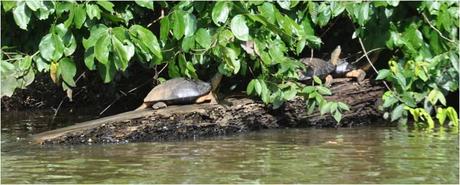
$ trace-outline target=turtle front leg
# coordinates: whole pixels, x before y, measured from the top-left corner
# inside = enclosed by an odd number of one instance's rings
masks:
[[[210,99],[210,104],[216,104],[218,103],[217,100],[216,96],[212,91],[206,95],[200,97],[194,102],[198,103],[202,103],[206,101],[209,101]]]
[[[353,70],[345,74],[347,75],[344,76],[352,78],[356,78],[358,83],[360,83],[364,80],[366,75],[365,71],[361,69],[356,69],[358,70]]]
[[[153,103],[152,108],[155,110],[167,107],[167,104],[163,102],[158,102],[154,104]]]
[[[326,87],[330,87],[331,86],[333,82],[333,78],[332,75],[328,75],[327,77],[326,75],[325,81],[325,85]]]

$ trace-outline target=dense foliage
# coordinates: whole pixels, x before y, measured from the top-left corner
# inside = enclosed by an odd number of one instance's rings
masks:
[[[297,60],[299,55],[310,48],[320,48],[323,44],[321,38],[314,32],[319,28],[327,27],[331,20],[342,18],[350,19],[357,29],[349,36],[363,41],[366,49],[381,47],[394,51],[388,69],[381,70],[377,78],[390,82],[392,86],[385,94],[383,107],[392,121],[406,122],[410,112],[416,122],[427,122],[432,127],[432,113],[434,109],[441,124],[448,118],[451,123],[458,124],[456,109],[446,107],[445,94],[458,90],[458,4],[451,2],[423,2],[401,3],[397,1],[363,2],[302,2],[298,1],[254,2],[223,1],[215,2],[161,2],[143,1],[121,2],[98,1],[94,2],[6,1],[2,4],[2,17],[6,18],[2,24],[2,59],[1,64],[2,96],[11,96],[16,88],[24,88],[33,82],[35,74],[39,72],[49,73],[52,80],[71,95],[77,73],[87,70],[97,71],[105,84],[123,76],[128,77],[127,70],[133,62],[138,62],[147,68],[167,67],[167,78],[186,76],[192,78],[203,78],[203,74],[208,77],[217,71],[229,77],[244,76],[252,79],[247,85],[247,94],[259,96],[265,103],[278,107],[285,101],[290,100],[299,95],[306,99],[309,112],[318,107],[321,113],[331,113],[338,122],[341,118],[341,111],[348,111],[348,106],[340,102],[327,102],[322,96],[331,94],[318,77],[308,86],[297,82],[297,69],[305,69]]]

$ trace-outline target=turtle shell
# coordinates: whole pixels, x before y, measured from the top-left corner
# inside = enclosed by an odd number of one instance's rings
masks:
[[[194,102],[197,98],[206,94],[211,91],[211,84],[203,81],[183,78],[176,78],[165,81],[165,82],[154,87],[145,98],[144,103],[163,102],[186,103],[190,103]]]
[[[308,68],[306,71],[302,71],[300,75],[300,80],[308,80],[312,78],[314,76],[323,77],[334,72],[336,68],[331,62],[327,61],[317,58],[304,58],[300,61]]]

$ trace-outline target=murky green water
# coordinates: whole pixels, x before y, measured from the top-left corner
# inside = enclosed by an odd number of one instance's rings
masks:
[[[459,138],[458,134],[438,130],[431,133],[392,127],[369,127],[330,129],[295,129],[269,130],[233,136],[174,142],[152,143],[135,143],[114,145],[66,146],[51,146],[45,147],[28,144],[25,136],[51,128],[45,125],[52,121],[47,114],[17,113],[2,113],[1,183],[8,183],[444,183],[459,184]],[[87,117],[64,116],[56,118],[51,127],[60,127],[71,122],[90,119]]]

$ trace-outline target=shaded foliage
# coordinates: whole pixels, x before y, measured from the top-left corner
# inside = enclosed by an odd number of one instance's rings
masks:
[[[317,77],[310,86],[298,82],[297,69],[307,70],[296,60],[308,48],[320,49],[323,43],[315,30],[325,28],[336,18],[350,19],[356,28],[350,38],[362,39],[366,49],[382,47],[394,52],[388,68],[381,70],[377,78],[391,82],[392,88],[383,96],[385,116],[405,123],[410,112],[416,121],[423,117],[426,122],[435,110],[441,123],[448,119],[451,123],[458,124],[457,114],[454,109],[446,107],[445,94],[458,90],[458,4],[451,2],[409,2],[387,1],[355,3],[351,2],[302,2],[298,1],[254,2],[223,1],[215,2],[156,2],[139,0],[132,2],[111,2],[107,1],[85,2],[21,1],[14,2],[2,1],[2,15],[5,19],[2,31],[2,96],[11,96],[16,88],[24,88],[32,82],[36,73],[49,73],[51,79],[71,96],[72,88],[76,87],[75,76],[85,70],[97,71],[105,84],[123,77],[129,77],[129,66],[136,62],[147,68],[166,67],[167,74],[156,74],[168,78],[183,76],[191,78],[205,78],[218,71],[228,77],[250,77],[246,90],[249,95],[259,96],[262,101],[276,108],[297,96],[304,96],[310,112],[318,108],[322,114],[329,113],[339,122],[341,118],[341,111],[348,111],[348,106],[340,102],[328,102],[322,97],[331,93]]]

